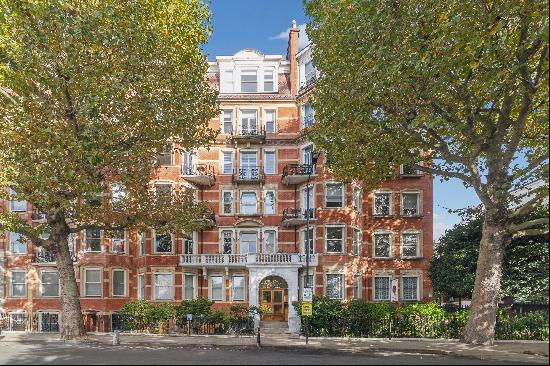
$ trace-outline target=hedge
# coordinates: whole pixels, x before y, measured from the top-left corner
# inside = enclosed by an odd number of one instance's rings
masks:
[[[468,310],[447,311],[440,305],[433,303],[421,303],[397,305],[386,303],[374,303],[361,300],[352,300],[344,303],[338,300],[329,299],[325,297],[314,297],[313,306],[313,316],[308,319],[302,318],[302,334],[307,324],[311,336],[341,337],[428,338],[459,338],[462,334],[468,318]],[[508,315],[500,308],[497,318],[496,333],[496,339],[548,340],[548,312],[533,312],[522,315]],[[301,303],[292,303],[296,311],[300,313]]]

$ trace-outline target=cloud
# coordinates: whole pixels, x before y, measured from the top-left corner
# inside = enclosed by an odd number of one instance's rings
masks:
[[[300,28],[299,41],[299,50],[300,50],[306,47],[310,42],[308,37],[306,33],[306,23],[298,25],[299,30]],[[271,40],[288,40],[288,37],[290,29],[289,27],[287,30],[268,38]]]
[[[453,225],[446,220],[443,216],[436,213],[434,213],[433,218],[433,235],[434,241],[436,241],[441,237],[443,236],[446,230],[452,228]]]

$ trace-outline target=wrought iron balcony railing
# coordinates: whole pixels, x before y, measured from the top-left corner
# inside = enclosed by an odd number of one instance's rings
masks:
[[[231,135],[233,139],[255,140],[260,139],[265,139],[266,135],[265,131],[259,128],[241,128],[236,131],[232,131]]]
[[[311,220],[315,219],[315,208],[306,209],[298,208],[287,208],[283,210],[283,221],[292,220],[301,220],[305,221],[309,218]]]
[[[214,169],[212,165],[208,164],[196,164],[189,166],[183,165],[181,174],[188,180],[200,185],[211,185],[215,183],[215,178]]]
[[[289,164],[284,167],[283,172],[283,178],[287,176],[296,175],[313,175],[313,165],[309,164]]]
[[[54,254],[46,250],[42,249],[35,253],[34,254],[32,258],[32,263],[55,263],[56,259]]]
[[[259,182],[263,181],[265,177],[263,171],[262,167],[258,166],[251,166],[247,167],[242,167],[237,169],[233,175],[233,180],[237,182]]]

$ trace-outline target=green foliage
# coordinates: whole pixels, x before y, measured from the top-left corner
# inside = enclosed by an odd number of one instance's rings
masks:
[[[474,287],[476,264],[482,232],[482,218],[474,217],[456,225],[445,233],[436,246],[435,254],[431,261],[430,272],[430,278],[435,290],[449,297],[470,297]],[[501,298],[508,297],[513,298],[515,302],[537,302],[548,303],[549,277],[549,250],[548,239],[546,235],[514,239],[506,249],[504,261],[503,276],[501,284]],[[540,211],[531,215],[531,219],[544,217],[548,214],[542,208]]]
[[[456,339],[460,337],[467,322],[469,314],[468,310],[447,311],[442,307],[434,303],[419,303],[398,305],[389,303],[370,303],[363,300],[352,300],[348,302],[342,302],[321,297],[313,297],[313,317],[302,317],[302,333],[308,323],[311,336],[377,337],[450,338]],[[548,340],[548,313],[536,312],[518,316],[514,315],[507,315],[503,310],[498,313],[497,334],[498,339],[531,339]],[[301,303],[296,301],[293,305],[297,311],[301,312]]]
[[[196,299],[190,300],[186,300],[182,301],[180,305],[176,306],[175,310],[176,314],[177,323],[180,325],[187,323],[187,314],[192,314],[194,318],[205,318],[209,317],[213,313],[211,308],[214,302],[205,298],[200,297]]]
[[[161,303],[153,304],[143,300],[138,300],[126,304],[120,309],[119,313],[122,319],[122,329],[128,331],[142,331],[157,332],[161,324],[166,322],[174,316],[174,306],[168,303]]]

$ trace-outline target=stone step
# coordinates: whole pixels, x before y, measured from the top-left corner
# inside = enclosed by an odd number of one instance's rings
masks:
[[[263,329],[288,329],[288,323],[286,322],[260,322],[260,327]]]

